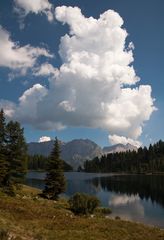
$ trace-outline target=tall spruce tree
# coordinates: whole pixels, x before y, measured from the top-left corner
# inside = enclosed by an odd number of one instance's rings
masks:
[[[63,162],[60,157],[60,146],[57,138],[55,138],[54,146],[49,159],[47,166],[47,174],[45,180],[45,188],[43,191],[43,196],[49,199],[52,199],[57,200],[59,195],[60,194],[65,191],[66,185],[66,183],[63,170]]]
[[[17,184],[22,182],[26,173],[27,152],[27,148],[24,136],[23,134],[24,130],[25,129],[21,128],[20,124],[17,122],[10,121],[6,126],[7,143],[7,147],[6,151],[8,164],[9,165],[9,169],[7,177],[7,185],[17,185]]]
[[[4,114],[3,110],[1,108],[0,115],[0,187],[2,187],[4,185],[8,167],[7,168],[7,164],[8,166],[5,152],[6,142],[6,134],[5,130],[6,126]]]

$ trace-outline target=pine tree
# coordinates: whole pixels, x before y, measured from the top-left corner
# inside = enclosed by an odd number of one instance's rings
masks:
[[[49,199],[53,199],[57,200],[59,195],[60,194],[65,191],[66,185],[66,183],[63,170],[63,162],[60,157],[60,148],[59,143],[57,138],[55,138],[54,146],[48,161],[47,168],[47,173],[45,181],[45,188],[43,191],[43,196]]]
[[[1,110],[0,113],[0,186],[3,186],[4,184],[7,173],[7,162],[5,153],[6,137],[5,128],[6,126],[4,114],[3,110]]]
[[[6,127],[7,143],[7,147],[6,151],[9,168],[7,180],[7,184],[10,185],[16,185],[19,183],[21,183],[24,178],[24,176],[26,173],[27,150],[27,148],[23,133],[24,131],[23,127],[22,129],[19,123],[17,122],[10,121],[7,125]]]

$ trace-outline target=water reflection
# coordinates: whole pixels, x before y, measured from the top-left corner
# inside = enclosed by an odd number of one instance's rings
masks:
[[[107,176],[99,178],[96,177],[92,179],[87,180],[88,184],[92,184],[97,190],[97,195],[102,201],[103,205],[107,206],[106,201],[107,201],[106,197],[108,196],[108,206],[112,209],[113,213],[113,217],[117,216],[117,215],[124,219],[142,222],[148,224],[158,226],[164,229],[164,176],[140,175],[119,175],[115,176]]]
[[[111,197],[110,202],[109,200],[109,205],[114,206],[121,206],[133,203],[139,201],[140,199],[138,195],[138,194],[136,195],[130,195],[132,196],[123,195],[115,196]]]
[[[113,213],[112,217],[119,216],[124,219],[132,220],[141,222],[157,226],[164,228],[164,176],[154,176],[150,175],[146,176],[140,175],[120,175],[102,174],[80,173],[65,173],[67,180],[67,189],[64,196],[68,197],[72,195],[76,192],[83,192],[97,196],[100,199],[102,206],[110,207]],[[45,173],[38,173],[32,172],[27,175],[26,184],[42,189],[44,188],[44,181]]]
[[[141,199],[151,200],[152,203],[156,202],[157,203],[164,207],[164,176],[142,175],[124,175],[126,176],[120,175],[116,175],[118,176],[113,176],[97,178],[94,178],[91,180],[92,184],[98,188],[101,186],[104,191],[113,192],[120,194],[120,193],[125,194],[129,196],[133,195],[134,196],[138,195],[137,196]]]

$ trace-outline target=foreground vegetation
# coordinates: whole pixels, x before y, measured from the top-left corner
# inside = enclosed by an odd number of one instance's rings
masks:
[[[27,170],[27,147],[24,136],[24,130],[21,126],[19,122],[10,121],[8,122],[6,121],[5,116],[3,109],[1,109],[0,112],[0,185],[1,191],[11,196],[15,196],[15,192],[23,181]],[[66,186],[66,182],[64,174],[64,168],[63,161],[60,156],[60,145],[57,138],[55,137],[54,146],[50,155],[46,163],[46,170],[47,172],[45,180],[45,188],[42,193],[42,197],[50,199],[57,200],[58,196],[65,191]]]
[[[112,220],[101,214],[96,215],[80,216],[74,215],[69,209],[68,201],[64,200],[54,201],[40,198],[38,195],[39,191],[31,187],[24,186],[22,190],[18,190],[15,197],[11,197],[1,193],[0,198],[0,239],[25,240],[36,239],[40,240],[47,239],[59,240],[61,239],[72,240],[77,239],[94,240],[98,239],[99,240],[133,240],[164,240],[164,231],[157,228],[154,228],[131,222],[119,220]]]
[[[24,130],[21,126],[19,122],[16,122],[12,121],[6,122],[6,121],[3,110],[0,110],[0,187],[4,189],[5,192],[11,195],[14,195],[14,191],[18,184],[23,180],[26,173],[27,148],[24,136]]]

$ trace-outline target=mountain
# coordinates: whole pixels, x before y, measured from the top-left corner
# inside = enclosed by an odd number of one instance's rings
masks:
[[[38,155],[48,156],[50,153],[53,147],[54,142],[52,141],[48,141],[46,142],[32,142],[27,144],[28,148],[28,154],[31,155],[40,154]]]
[[[80,165],[83,166],[84,161],[87,160],[91,160],[95,157],[97,156],[101,156],[103,153],[101,147],[92,141],[88,139],[77,139],[66,143],[62,142],[61,143],[61,155],[62,159],[70,164],[75,169],[77,169]],[[28,151],[29,155],[40,154],[45,156],[49,155],[53,147],[53,141],[49,141],[47,142],[43,142],[39,143],[33,142],[28,144]]]
[[[138,148],[137,147],[132,145],[128,143],[128,144],[125,145],[121,144],[117,144],[112,146],[108,146],[103,148],[103,152],[104,154],[113,153],[119,152],[134,151],[132,150],[137,151]]]
[[[110,153],[130,151],[136,150],[135,151],[138,149],[130,144],[125,145],[121,144],[119,144],[102,148],[94,142],[88,139],[76,139],[66,143],[65,142],[61,142],[61,155],[62,159],[68,163],[75,169],[77,169],[80,165],[83,166],[84,161],[87,160],[91,160],[95,157],[97,156],[99,157],[104,154]],[[28,151],[29,155],[33,155],[38,154],[42,155],[47,156],[49,155],[53,147],[53,141],[49,141],[47,142],[43,142],[39,143],[35,142],[32,142],[28,144]]]

